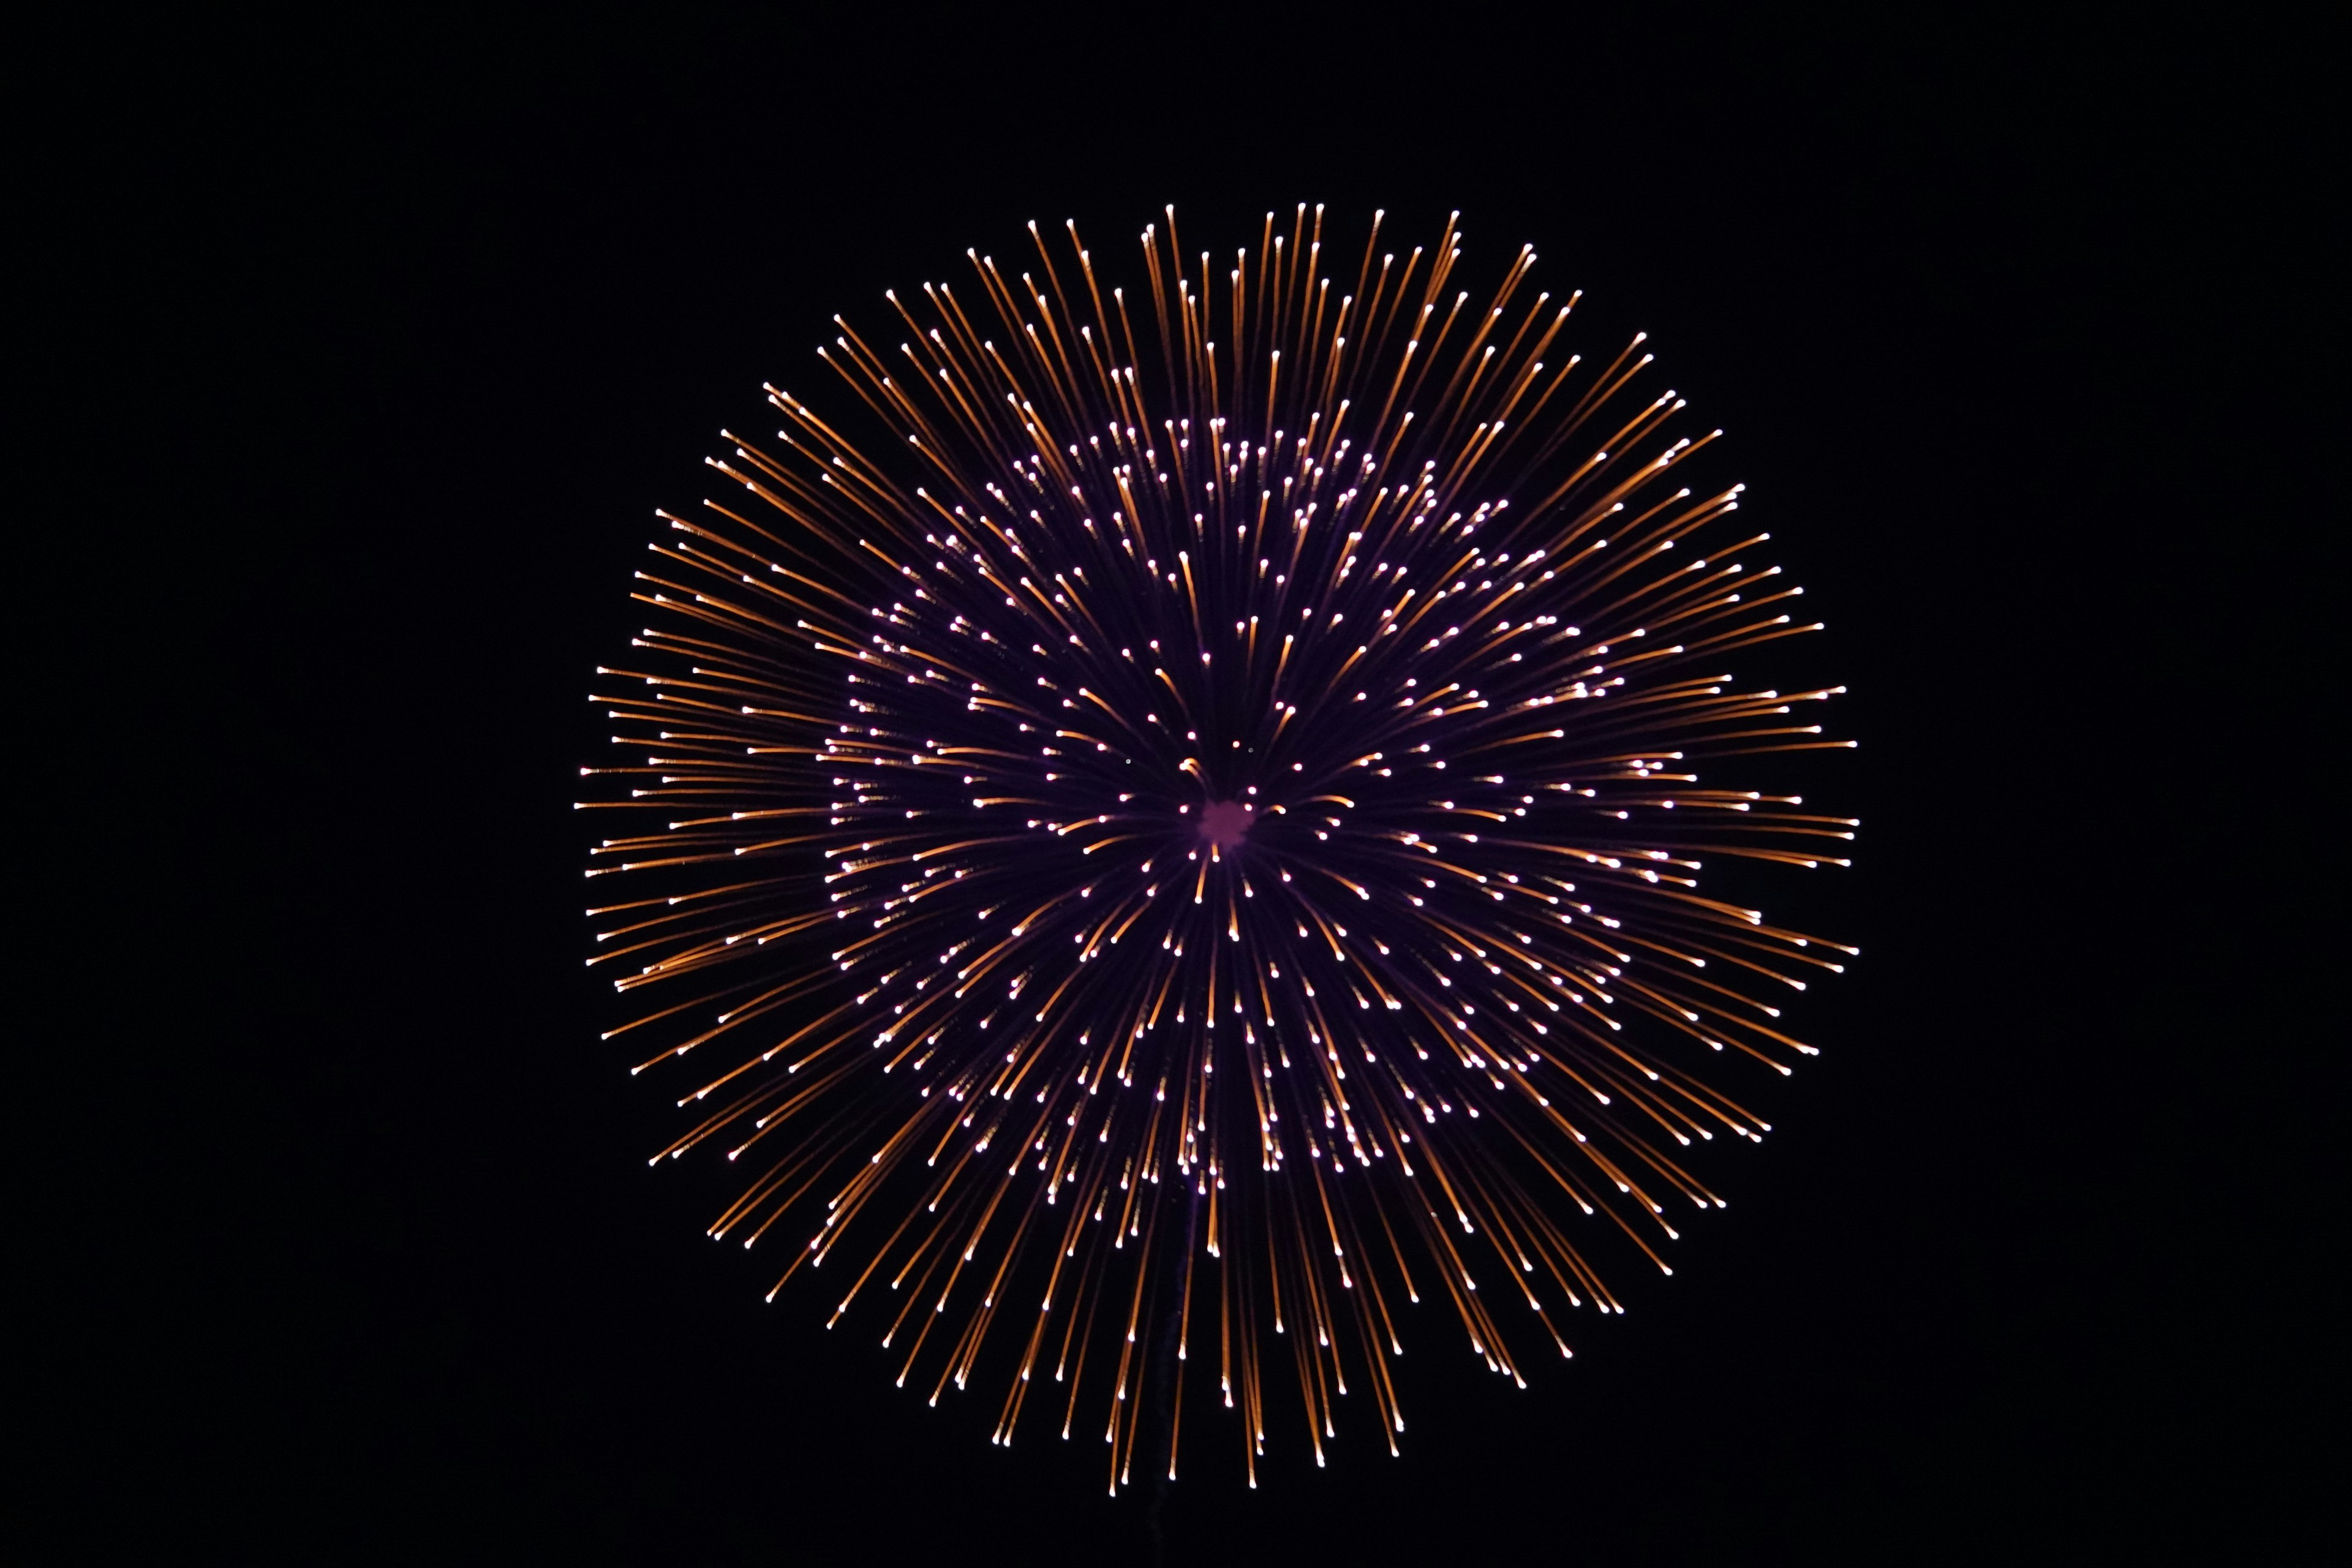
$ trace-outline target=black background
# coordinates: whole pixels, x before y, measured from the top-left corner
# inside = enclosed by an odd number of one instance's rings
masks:
[[[171,952],[103,1000],[144,1018],[118,1142],[148,1161],[126,1202],[135,1279],[89,1296],[108,1351],[55,1442],[110,1493],[75,1527],[86,1546],[145,1525],[237,1555],[1148,1563],[1152,1489],[1105,1499],[1097,1446],[988,1446],[980,1412],[893,1391],[879,1354],[699,1234],[724,1179],[688,1162],[648,1172],[668,1107],[596,1038],[606,1004],[584,978],[576,768],[602,748],[587,680],[638,624],[623,595],[658,505],[691,506],[719,425],[758,421],[762,379],[817,399],[827,321],[1072,216],[1109,259],[1163,204],[1222,247],[1268,208],[1325,201],[1344,235],[1379,205],[1405,241],[1462,209],[1476,277],[1533,241],[1547,287],[1588,291],[1581,347],[1646,328],[1811,594],[1864,750],[1818,790],[1867,820],[1857,868],[1812,919],[1867,952],[1803,1016],[1827,1055],[1773,1099],[1776,1138],[1716,1169],[1733,1206],[1685,1239],[1674,1280],[1626,1280],[1632,1309],[1520,1394],[1496,1385],[1433,1324],[1408,1368],[1403,1460],[1343,1435],[1327,1472],[1282,1452],[1255,1495],[1207,1475],[1175,1487],[1159,1518],[1168,1562],[2034,1560],[2284,1538],[2327,1362],[2270,1358],[2309,1319],[2324,1268],[2263,1228],[2318,1202],[2309,1175],[2268,1163],[2319,1132],[2318,1025],[2272,1003],[2318,945],[2269,878],[2298,831],[2248,784],[2335,721],[2291,639],[2318,493],[2272,476],[2297,416],[2248,354],[2315,292],[2301,159],[2320,118],[2294,78],[2187,25],[2021,37],[1950,18],[1872,32],[1663,12],[1634,26],[1527,31],[1473,12],[1413,19],[883,14],[867,23],[726,11],[695,21],[141,30],[114,166],[58,197],[108,241],[91,268],[147,328],[120,365],[162,428],[111,458],[156,496],[127,526],[161,594],[117,712],[183,767],[135,785],[128,847],[175,891]]]

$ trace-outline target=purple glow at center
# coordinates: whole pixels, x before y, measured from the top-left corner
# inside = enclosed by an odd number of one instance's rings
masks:
[[[1202,840],[1214,847],[1230,850],[1244,841],[1255,815],[1253,807],[1240,801],[1212,801],[1202,809],[1198,831]]]

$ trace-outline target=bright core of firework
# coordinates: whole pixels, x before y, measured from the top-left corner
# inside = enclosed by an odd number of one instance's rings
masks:
[[[1621,1310],[1570,1232],[1591,1218],[1663,1268],[1672,1205],[1720,1206],[1684,1152],[1766,1125],[1713,1082],[1736,1058],[1785,1072],[1801,1053],[1776,1005],[1853,951],[1781,929],[1701,884],[1706,858],[1839,866],[1855,823],[1701,774],[1719,758],[1845,745],[1801,715],[1837,691],[1743,689],[1731,656],[1801,631],[1790,585],[1736,523],[1739,489],[1694,490],[1676,393],[1650,391],[1642,339],[1595,365],[1554,351],[1574,302],[1528,294],[1526,250],[1486,306],[1453,288],[1458,231],[1401,259],[1372,232],[1353,267],[1329,267],[1318,207],[1221,266],[1147,228],[1140,299],[1102,281],[1075,233],[1014,275],[977,255],[969,289],[927,284],[885,339],[841,330],[822,355],[871,416],[863,449],[833,416],[771,387],[782,428],[710,464],[733,495],[670,525],[635,595],[654,615],[606,707],[629,763],[591,770],[639,829],[596,845],[591,878],[626,872],[633,896],[600,907],[596,957],[654,999],[619,1029],[658,1044],[638,1069],[718,1056],[678,1099],[698,1119],[665,1154],[709,1144],[753,1173],[711,1234],[787,1250],[781,1274],[841,1275],[833,1319],[869,1310],[906,1380],[963,1388],[986,1357],[1006,1389],[995,1436],[1007,1444],[1050,1373],[1049,1423],[1103,1434],[1116,1490],[1146,1429],[1172,1477],[1193,1379],[1234,1412],[1250,1480],[1281,1407],[1323,1460],[1341,1397],[1361,1388],[1393,1448],[1402,1426],[1391,1374],[1412,1303],[1442,1297],[1486,1365],[1523,1382],[1513,1338],[1566,1344],[1560,1309]]]

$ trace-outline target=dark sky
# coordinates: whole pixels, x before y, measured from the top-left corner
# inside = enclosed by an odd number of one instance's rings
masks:
[[[1672,1281],[1626,1279],[1632,1310],[1520,1394],[1433,1345],[1406,1369],[1407,1458],[1343,1436],[1328,1472],[1281,1453],[1259,1493],[1185,1482],[1160,1516],[1170,1563],[1496,1560],[1570,1563],[2090,1560],[2220,1527],[2252,1542],[2296,1471],[2285,1424],[2245,1413],[2264,1346],[2306,1313],[2316,1266],[2256,1239],[2258,1205],[2310,1201],[2231,1149],[2294,1146],[2320,1127],[2308,1033],[2265,1011],[2265,971],[2316,950],[2262,881],[2268,818],[2238,790],[2282,742],[2228,660],[2293,618],[2298,499],[2243,480],[2288,428],[2250,410],[2241,349],[2315,280],[2294,242],[2310,205],[2279,163],[2316,130],[2294,89],[2187,31],[2018,39],[1948,21],[1867,34],[1790,23],[1721,33],[1676,9],[1630,31],[1528,33],[1442,11],[1389,34],[1344,15],[1276,27],[1166,12],[1158,31],[1005,16],[949,27],[875,9],[824,31],[751,11],[691,25],[366,25],[145,38],[133,201],[77,195],[126,237],[100,266],[160,322],[147,392],[217,437],[185,464],[135,444],[121,460],[160,487],[151,559],[199,583],[138,722],[202,765],[143,827],[216,952],[130,1111],[166,1172],[152,1268],[176,1306],[114,1307],[121,1334],[172,1347],[131,1437],[97,1422],[75,1440],[188,1535],[252,1555],[817,1562],[1149,1563],[1149,1491],[1105,1500],[1094,1448],[990,1447],[980,1407],[930,1409],[889,1387],[881,1355],[700,1236],[724,1174],[643,1163],[670,1135],[667,1104],[595,1038],[606,1005],[585,980],[575,769],[601,746],[587,679],[636,625],[624,596],[657,505],[690,506],[720,425],[758,418],[760,383],[811,387],[827,320],[1070,216],[1111,256],[1167,201],[1210,230],[1304,199],[1426,230],[1456,207],[1486,268],[1533,241],[1549,287],[1587,290],[1589,342],[1640,327],[1708,418],[1822,615],[1862,752],[1821,789],[1868,822],[1856,871],[1808,907],[1868,951],[1805,1015],[1826,1056],[1776,1097],[1774,1141],[1714,1168],[1733,1206],[1690,1235]],[[2263,99],[2263,136],[2224,105]]]

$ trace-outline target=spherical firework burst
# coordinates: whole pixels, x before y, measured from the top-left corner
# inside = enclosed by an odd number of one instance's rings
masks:
[[[1021,271],[977,256],[970,289],[927,285],[884,339],[842,328],[824,354],[898,449],[871,457],[814,405],[771,387],[783,428],[711,464],[734,497],[676,518],[635,596],[656,614],[608,706],[629,759],[599,806],[651,814],[646,830],[596,845],[592,879],[626,872],[630,896],[603,901],[597,954],[650,1009],[614,1032],[659,1044],[640,1068],[719,1060],[679,1087],[698,1118],[667,1155],[709,1144],[755,1173],[711,1234],[786,1250],[779,1274],[831,1279],[832,1318],[870,1312],[899,1370],[934,1399],[991,1361],[1008,1444],[1037,1393],[1057,1430],[1102,1434],[1116,1490],[1144,1433],[1173,1475],[1190,1367],[1236,1417],[1249,1477],[1286,1405],[1322,1460],[1339,1398],[1361,1389],[1393,1447],[1402,1426],[1391,1374],[1410,1303],[1442,1298],[1491,1369],[1520,1380],[1519,1342],[1566,1344],[1561,1310],[1621,1310],[1573,1232],[1621,1237],[1659,1267],[1676,1206],[1719,1207],[1683,1152],[1765,1126],[1711,1081],[1736,1058],[1785,1071],[1801,1052],[1772,1004],[1852,951],[1782,930],[1701,886],[1706,858],[1838,866],[1854,824],[1701,775],[1715,758],[1841,745],[1799,714],[1840,689],[1780,692],[1736,687],[1731,655],[1800,632],[1790,586],[1735,521],[1738,488],[1700,494],[1681,479],[1711,436],[1678,435],[1676,394],[1645,391],[1643,340],[1593,364],[1555,351],[1573,302],[1528,294],[1526,250],[1485,307],[1454,289],[1458,232],[1401,259],[1371,238],[1329,274],[1318,207],[1221,266],[1147,228],[1141,296],[1107,286],[1076,238]]]

